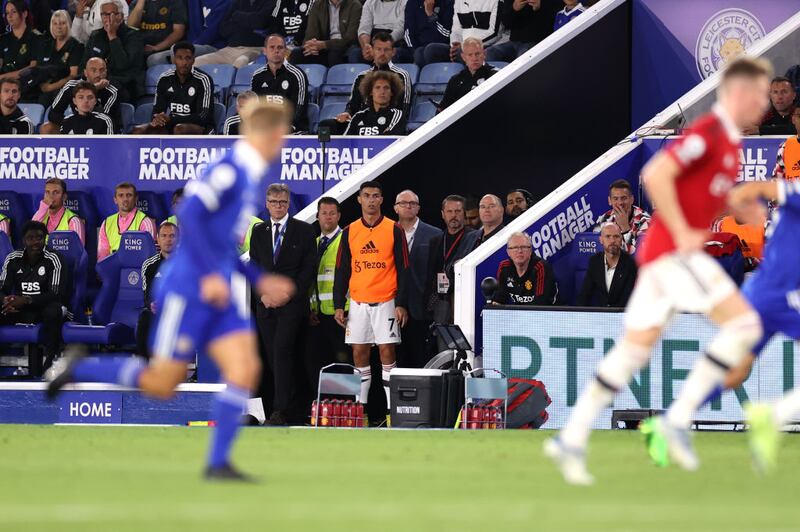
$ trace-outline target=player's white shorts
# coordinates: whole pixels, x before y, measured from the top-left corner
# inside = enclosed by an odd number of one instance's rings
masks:
[[[737,287],[730,277],[712,257],[703,252],[694,252],[690,254],[669,253],[642,267],[639,271],[635,287],[626,309],[625,323],[626,329],[641,330],[664,326],[676,312],[694,312],[707,314],[716,306],[737,291]]]
[[[395,316],[395,305],[394,300],[381,303],[361,303],[351,300],[346,325],[345,340],[346,344],[395,344],[401,342],[400,329]]]

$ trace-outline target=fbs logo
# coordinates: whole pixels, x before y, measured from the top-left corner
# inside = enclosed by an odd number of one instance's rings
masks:
[[[366,244],[364,245],[360,251],[361,254],[368,254],[379,253],[379,251],[376,246],[372,240],[371,240]]]

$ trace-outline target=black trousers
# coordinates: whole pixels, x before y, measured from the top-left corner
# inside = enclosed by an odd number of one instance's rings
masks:
[[[293,64],[320,64],[330,67],[347,62],[346,55],[347,49],[337,50],[323,50],[317,55],[304,56],[302,46],[299,46],[291,52],[289,61]]]
[[[148,343],[149,335],[155,316],[153,312],[148,309],[144,309],[140,314],[137,322],[136,331],[136,335],[137,355],[144,358],[149,359],[150,357],[150,353]]]
[[[402,342],[398,347],[398,367],[409,368],[423,368],[433,355],[428,342],[430,326],[432,322],[427,320],[416,320],[410,317],[405,327],[401,331]]]
[[[62,340],[61,335],[63,320],[62,308],[60,302],[52,302],[40,308],[25,308],[19,312],[5,315],[0,314],[0,325],[11,325],[25,323],[40,323],[42,327],[43,348],[45,357],[52,357],[59,352]],[[30,370],[32,375],[38,375],[42,368],[41,360],[37,355],[37,360],[30,360],[31,366]]]
[[[303,410],[297,403],[296,397],[303,384],[296,374],[302,367],[297,361],[302,360],[301,339],[307,330],[308,317],[301,311],[285,308],[278,312],[272,309],[264,309],[260,306],[257,311],[257,324],[263,347],[262,359],[264,367],[258,393],[263,400],[266,413],[270,403],[268,397],[272,396],[272,411],[279,412],[289,419],[293,418]]]

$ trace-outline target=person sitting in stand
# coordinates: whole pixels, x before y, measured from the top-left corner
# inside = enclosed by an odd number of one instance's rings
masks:
[[[438,107],[438,111],[442,111],[473,90],[498,71],[495,67],[485,63],[485,54],[483,44],[479,39],[472,37],[465,39],[461,47],[461,57],[467,67],[451,77],[447,84],[443,98]]]
[[[81,242],[85,247],[85,226],[83,220],[74,212],[65,206],[67,198],[67,185],[65,180],[56,177],[46,180],[44,187],[44,195],[32,220],[44,223],[49,233],[56,231],[72,231],[76,233]]]
[[[21,96],[21,86],[18,79],[6,78],[0,78],[0,134],[33,134],[35,129],[33,123],[17,105]]]
[[[29,10],[25,0],[8,0],[4,6],[5,18],[9,28],[7,32],[0,35],[0,77],[11,79],[18,79],[22,71],[27,68],[36,66],[42,39],[39,32],[27,25]]]
[[[800,178],[800,146],[800,136],[795,134],[789,137],[779,146],[776,158],[776,164],[772,174],[774,178],[792,181]],[[795,107],[792,112],[791,119],[798,131],[800,131],[800,107]]]
[[[634,259],[622,249],[622,232],[615,223],[608,222],[601,227],[600,242],[604,250],[595,254],[590,258],[589,265],[581,291],[577,298],[576,304],[580,306],[625,307],[633,290],[637,274],[637,267]]]
[[[256,93],[248,90],[237,95],[236,100],[236,114],[232,115],[225,120],[222,133],[224,135],[239,135],[239,129],[241,121],[240,111],[247,101],[258,97]]]
[[[155,221],[137,208],[137,201],[138,197],[136,188],[132,183],[124,182],[115,186],[114,202],[118,208],[118,212],[106,218],[101,225],[98,241],[98,249],[97,258],[98,262],[117,251],[121,242],[122,233],[130,231],[148,231],[155,242],[156,234]]]
[[[770,88],[770,108],[759,123],[744,129],[743,133],[747,135],[794,135],[798,133],[792,118],[795,108],[796,91],[794,86],[788,78],[778,76],[772,80]]]
[[[360,86],[361,94],[368,103],[369,107],[356,113],[350,121],[344,135],[374,136],[383,135],[401,135],[405,133],[406,118],[404,112],[397,105],[402,93],[402,85],[399,77],[392,73],[381,71],[375,71],[366,75],[363,79]]]
[[[164,261],[168,259],[178,242],[179,234],[178,228],[173,222],[165,221],[159,227],[157,237],[158,253],[148,258],[142,263],[141,270],[142,287],[144,295],[144,307],[138,318],[136,329],[137,354],[142,357],[150,359],[150,354],[147,344],[152,323],[157,311],[153,294],[153,287],[155,280],[161,276],[159,271]]]
[[[532,253],[532,245],[530,237],[524,233],[518,232],[511,235],[507,243],[507,250],[509,258],[500,263],[497,273],[498,287],[493,298],[493,303],[500,305],[555,305],[558,297],[558,289],[555,276],[550,265],[540,258]]]
[[[75,0],[75,6],[74,17],[70,31],[71,36],[81,43],[85,44],[88,40],[92,32],[103,28],[103,18],[101,14],[101,7],[103,3],[99,0]],[[123,20],[127,20],[129,13],[128,2],[121,2]]]
[[[634,204],[633,190],[629,182],[624,179],[620,179],[610,183],[608,201],[611,209],[598,218],[593,232],[600,232],[601,227],[608,222],[614,222],[621,229],[623,236],[623,250],[629,254],[633,255],[637,248],[638,242],[648,229],[650,220],[650,214]]]
[[[185,0],[136,0],[128,16],[127,24],[131,27],[139,29],[142,34],[147,67],[159,64],[168,63],[172,53],[171,46],[185,38],[188,19],[186,4]]]
[[[157,83],[155,99],[152,111],[151,123],[135,127],[134,134],[143,134],[203,135],[212,131],[214,127],[213,118],[213,104],[214,84],[210,75],[195,67],[194,45],[187,41],[181,41],[173,46],[173,61],[176,67],[161,75]]]
[[[105,114],[111,118],[116,133],[122,133],[122,122],[118,89],[108,80],[106,63],[104,59],[97,57],[88,60],[85,66],[83,78],[68,81],[57,94],[47,115],[48,121],[40,126],[40,134],[59,134],[67,109],[71,108],[74,114],[76,110],[73,101],[73,89],[82,81],[87,81],[93,84],[97,90],[97,103],[95,111]]]
[[[114,133],[114,126],[112,120],[107,115],[95,111],[97,100],[97,89],[93,84],[87,81],[82,81],[73,88],[73,104],[76,110],[74,114],[64,119],[60,131],[63,134],[98,135],[110,135]]]

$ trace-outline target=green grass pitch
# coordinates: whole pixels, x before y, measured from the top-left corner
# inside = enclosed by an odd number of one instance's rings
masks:
[[[426,431],[245,429],[235,449],[235,463],[262,479],[259,485],[218,485],[199,480],[209,431],[199,428],[32,426],[0,426],[0,531],[226,531],[473,531],[604,530],[687,531],[800,530],[800,440],[795,436],[784,439],[781,473],[760,479],[751,472],[744,434],[700,433],[695,440],[704,465],[699,473],[689,474],[673,469],[657,469],[648,463],[638,433],[602,431],[594,434],[590,463],[599,483],[590,489],[565,486],[540,450],[547,431]]]

